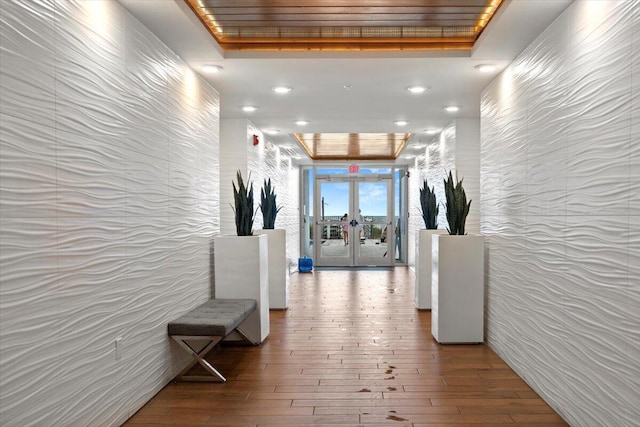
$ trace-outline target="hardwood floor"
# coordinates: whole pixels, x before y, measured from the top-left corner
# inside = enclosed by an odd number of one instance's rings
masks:
[[[430,312],[414,309],[414,275],[408,268],[398,267],[393,270],[321,271],[292,275],[289,310],[271,312],[271,334],[265,342],[255,347],[218,346],[208,357],[229,381],[225,383],[177,383],[168,385],[125,424],[129,426],[146,425],[264,427],[271,426],[454,426],[563,426],[567,424],[486,345],[438,345],[430,335]]]

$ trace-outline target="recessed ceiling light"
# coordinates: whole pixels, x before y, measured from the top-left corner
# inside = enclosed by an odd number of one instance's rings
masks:
[[[481,72],[491,72],[496,70],[496,66],[493,64],[478,64],[480,65],[476,65],[474,68]]]
[[[202,67],[202,71],[208,74],[214,74],[219,72],[224,68],[218,65],[206,65]]]
[[[257,109],[257,107],[253,106],[243,106],[242,109],[243,111],[248,112],[255,112]]]
[[[349,84],[346,84],[343,86],[346,90],[350,90],[352,87],[353,86]]]
[[[428,89],[426,87],[420,86],[414,86],[406,88],[408,91],[415,94],[419,94],[424,92]]]
[[[275,135],[279,133],[280,131],[276,129],[267,129],[269,130],[265,130],[264,132],[271,135]]]
[[[398,126],[405,126],[409,123],[407,121],[401,120],[397,120],[399,121],[395,121],[394,124]]]
[[[439,130],[435,129],[426,129],[424,132],[428,135],[434,135],[440,132]]]
[[[303,120],[299,120],[295,122],[296,125],[301,126],[305,126],[310,123],[308,122],[310,121]]]
[[[291,87],[282,86],[277,86],[272,89],[275,93],[282,94],[286,94],[293,90],[292,89]]]
[[[443,107],[445,111],[452,113],[455,112],[459,111],[460,108],[457,106],[447,106]]]
[[[417,149],[421,149],[426,147],[426,144],[415,144],[417,145],[413,145],[413,148]]]

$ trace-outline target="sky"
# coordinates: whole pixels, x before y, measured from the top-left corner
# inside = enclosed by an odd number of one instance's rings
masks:
[[[387,214],[387,182],[358,182],[359,196],[359,205],[363,216],[383,216]],[[321,194],[324,198],[325,206],[325,216],[342,216],[349,211],[349,182],[321,182]],[[318,171],[319,174],[346,174],[346,169],[323,169]],[[372,173],[389,173],[390,169],[383,169],[379,170],[371,169],[365,171],[361,170],[361,172]],[[399,196],[398,192],[396,188],[396,206]]]

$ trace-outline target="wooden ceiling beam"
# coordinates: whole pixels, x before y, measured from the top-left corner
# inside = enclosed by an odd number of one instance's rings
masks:
[[[235,0],[231,2],[228,0],[198,0],[199,6],[205,8],[231,7],[240,8],[264,6],[273,7],[318,7],[322,8],[331,7],[344,7],[350,4],[361,7],[395,7],[486,7],[488,1],[484,0],[362,0],[356,1],[352,0],[348,1],[342,0],[270,0],[267,2],[263,0]]]

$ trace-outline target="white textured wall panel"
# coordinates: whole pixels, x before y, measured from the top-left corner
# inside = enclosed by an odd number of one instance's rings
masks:
[[[438,229],[447,229],[446,211],[445,207],[446,203],[444,191],[444,178],[450,169],[455,177],[456,151],[456,128],[453,124],[443,129],[441,133],[428,144],[424,153],[416,157],[413,165],[409,168],[410,176],[408,186],[409,219],[408,224],[408,265],[415,268],[415,249],[418,231],[425,228],[419,196],[424,180],[427,179],[429,187],[434,187],[437,201],[439,205]]]
[[[0,53],[2,68],[0,75],[0,112],[17,118],[22,118],[54,128],[55,120],[55,41],[54,17],[55,13],[54,0],[35,0],[31,2],[4,1],[0,12],[0,38],[2,42]]]
[[[287,234],[286,253],[289,270],[297,269],[297,263],[300,253],[299,170],[292,157],[293,153],[274,145],[269,150],[263,133],[250,121],[247,130],[247,167],[252,177],[254,185],[255,203],[256,209],[260,203],[260,191],[265,179],[270,179],[277,197],[277,205],[282,207],[276,218],[275,228],[285,229]],[[254,229],[261,229],[263,225],[262,212],[258,209]],[[255,133],[260,136],[260,142],[257,146],[253,146],[252,137]]]
[[[260,192],[264,179],[271,179],[277,198],[278,206],[283,206],[276,218],[275,228],[287,230],[287,257],[289,265],[296,265],[300,253],[299,176],[299,168],[293,161],[291,153],[274,145],[270,150],[266,148],[267,140],[260,129],[247,119],[223,119],[221,129],[221,157],[220,173],[221,181],[220,192],[221,212],[220,217],[222,233],[236,235],[236,230],[234,214],[231,207],[234,202],[233,197],[232,182],[236,182],[237,169],[241,171],[245,184],[250,177],[253,186],[254,194],[254,206],[257,210],[253,230],[262,229],[262,214],[259,209],[260,201]],[[253,145],[253,135],[259,135],[259,145]]]
[[[210,249],[213,235],[219,232],[219,95],[114,0],[0,1],[0,426],[52,425],[120,425],[182,369],[187,358],[166,336],[166,323],[211,296]],[[121,336],[121,356],[116,359],[114,342]]]
[[[221,210],[220,208],[221,233],[235,235],[236,233],[236,228],[233,210],[234,202],[232,186],[233,181],[237,183],[237,171],[240,170],[245,181],[248,179],[247,165],[248,145],[247,134],[247,130],[250,124],[246,119],[224,119],[221,124],[220,169],[220,192]],[[254,203],[254,208],[258,206]]]
[[[479,119],[457,119],[455,122],[456,133],[455,170],[458,174],[458,178],[463,180],[463,184],[468,201],[471,201],[471,207],[465,223],[465,232],[471,234],[480,234],[480,206],[481,202],[480,197],[480,123]]]
[[[482,94],[481,196],[482,200],[481,230],[487,240],[487,340],[492,347],[570,423],[577,426],[637,426],[640,419],[640,271],[638,181],[639,164],[638,101],[640,81],[638,77],[640,1],[576,1],[547,29]]]

